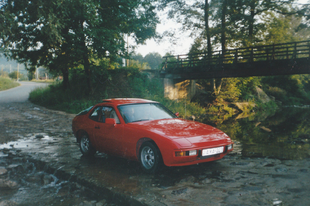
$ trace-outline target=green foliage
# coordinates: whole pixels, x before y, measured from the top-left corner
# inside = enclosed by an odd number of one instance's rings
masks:
[[[238,84],[237,82],[238,87],[240,90],[241,94],[240,99],[244,100],[242,101],[247,101],[254,100],[255,97],[253,95],[255,88],[256,87],[260,85],[261,85],[261,77],[248,77],[244,78],[238,78],[239,80]]]
[[[161,69],[161,65],[163,61],[163,60],[160,54],[155,52],[147,54],[144,58],[144,61],[148,63],[152,70],[153,69]]]
[[[16,82],[11,80],[12,79],[2,76],[0,76],[0,91],[5,90],[16,87],[17,86],[19,86],[19,83]]]
[[[295,32],[296,26],[300,25],[300,21],[298,24],[296,21],[292,21],[296,19],[294,18],[282,15],[278,17],[273,12],[269,12],[262,16],[264,17],[263,18],[266,26],[266,34],[264,38],[264,42],[267,42],[264,44],[270,44],[274,43],[275,44],[280,43],[284,43],[288,42],[299,41],[303,39],[297,37]]]
[[[310,104],[310,84],[309,79],[310,75],[306,74],[307,75],[292,75],[278,76],[264,77],[263,80],[263,88],[266,92],[268,94],[275,97],[276,99],[280,101],[284,104],[289,105]]]
[[[134,55],[130,58],[134,59],[130,61],[130,66],[134,65],[132,63],[132,62],[136,62],[142,64],[144,69],[151,69],[155,70],[157,69],[161,69],[162,64],[163,60],[162,56],[158,53],[154,52],[147,54],[144,58],[141,54],[135,55]],[[133,61],[134,60],[136,61]]]
[[[239,97],[241,94],[240,88],[238,88],[239,79],[237,78],[223,78],[222,87],[221,86],[221,91],[217,96],[217,98],[219,98],[229,102],[235,102],[239,100]]]
[[[59,84],[53,84],[48,87],[42,88],[38,88],[31,92],[29,96],[29,100],[38,104],[49,108],[53,108],[53,109],[66,111],[70,113],[76,113],[98,102],[96,101],[91,99],[87,99],[79,94],[79,91],[75,90],[74,90],[63,92],[62,86]]]
[[[151,95],[145,97],[161,103],[170,110],[175,113],[179,112],[180,117],[185,118],[189,118],[193,116],[196,118],[201,118],[207,112],[206,108],[205,108],[201,106],[197,103],[195,102],[191,102],[187,100],[178,100],[180,101],[172,100],[166,98],[162,95]]]
[[[28,80],[27,76],[26,76],[23,74],[19,72],[15,71],[10,73],[9,72],[9,76],[12,80],[13,79],[17,80],[18,77],[18,79],[23,81],[24,80]]]
[[[138,68],[142,70],[146,70],[151,69],[151,68],[147,62],[143,62],[143,63],[137,60],[129,60],[129,66],[131,67]]]

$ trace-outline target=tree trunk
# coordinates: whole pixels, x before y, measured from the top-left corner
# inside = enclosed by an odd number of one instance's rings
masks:
[[[207,44],[208,56],[209,61],[212,55],[212,52],[211,37],[209,25],[209,4],[208,0],[205,0],[205,12],[204,10],[205,16],[204,15],[205,23],[205,28],[207,39]]]
[[[213,78],[213,87],[214,93],[215,95],[219,95],[220,91],[221,91],[221,87],[223,82],[223,78],[220,78],[220,82],[219,85],[217,85],[216,80],[217,79]]]
[[[81,6],[81,18],[79,21],[80,33],[79,33],[81,40],[80,46],[83,51],[82,57],[84,68],[86,79],[87,87],[89,92],[92,93],[91,76],[91,72],[89,60],[89,54],[88,49],[86,45],[86,39],[84,33],[84,20],[85,22],[84,15],[84,6],[85,5]]]
[[[249,21],[249,37],[250,45],[245,45],[247,46],[251,46],[253,43],[254,26],[255,8],[255,2],[256,1],[252,0],[250,4],[251,12],[250,18]]]
[[[66,90],[69,86],[69,73],[68,68],[65,68],[61,69],[63,77],[63,80],[62,85],[64,90]]]
[[[90,93],[94,92],[92,91],[91,78],[91,71],[89,62],[87,52],[86,55],[83,55],[84,64],[84,68],[86,77],[87,86]]]
[[[216,80],[217,79],[213,78],[213,87],[214,93],[215,95],[217,90],[216,87]]]
[[[222,17],[221,21],[222,25],[221,38],[222,50],[222,54],[224,58],[226,51],[226,21],[227,5],[227,0],[225,0],[223,1],[222,10]]]

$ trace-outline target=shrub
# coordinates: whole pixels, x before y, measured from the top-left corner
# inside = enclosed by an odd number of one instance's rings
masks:
[[[9,89],[14,87],[19,86],[19,83],[16,82],[11,80],[10,78],[0,76],[0,91]]]

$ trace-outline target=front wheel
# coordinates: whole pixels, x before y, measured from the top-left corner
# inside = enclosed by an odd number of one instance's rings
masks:
[[[90,140],[87,134],[83,133],[81,137],[79,143],[80,150],[83,155],[88,156],[93,156],[96,152],[96,151],[91,144]]]
[[[143,143],[140,149],[139,156],[140,163],[143,170],[148,173],[154,173],[158,171],[162,165],[162,158],[159,150],[157,146],[154,144],[150,142],[146,142],[144,143]]]

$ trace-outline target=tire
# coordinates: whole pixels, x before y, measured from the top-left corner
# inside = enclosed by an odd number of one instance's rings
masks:
[[[83,133],[79,141],[79,145],[81,153],[86,156],[93,156],[96,152],[96,151],[91,144],[90,140],[87,134],[85,133]]]
[[[154,143],[150,142],[144,142],[140,148],[139,155],[139,161],[141,166],[144,171],[148,173],[153,173],[151,174],[158,172],[162,165],[162,157],[160,152],[158,148]]]

